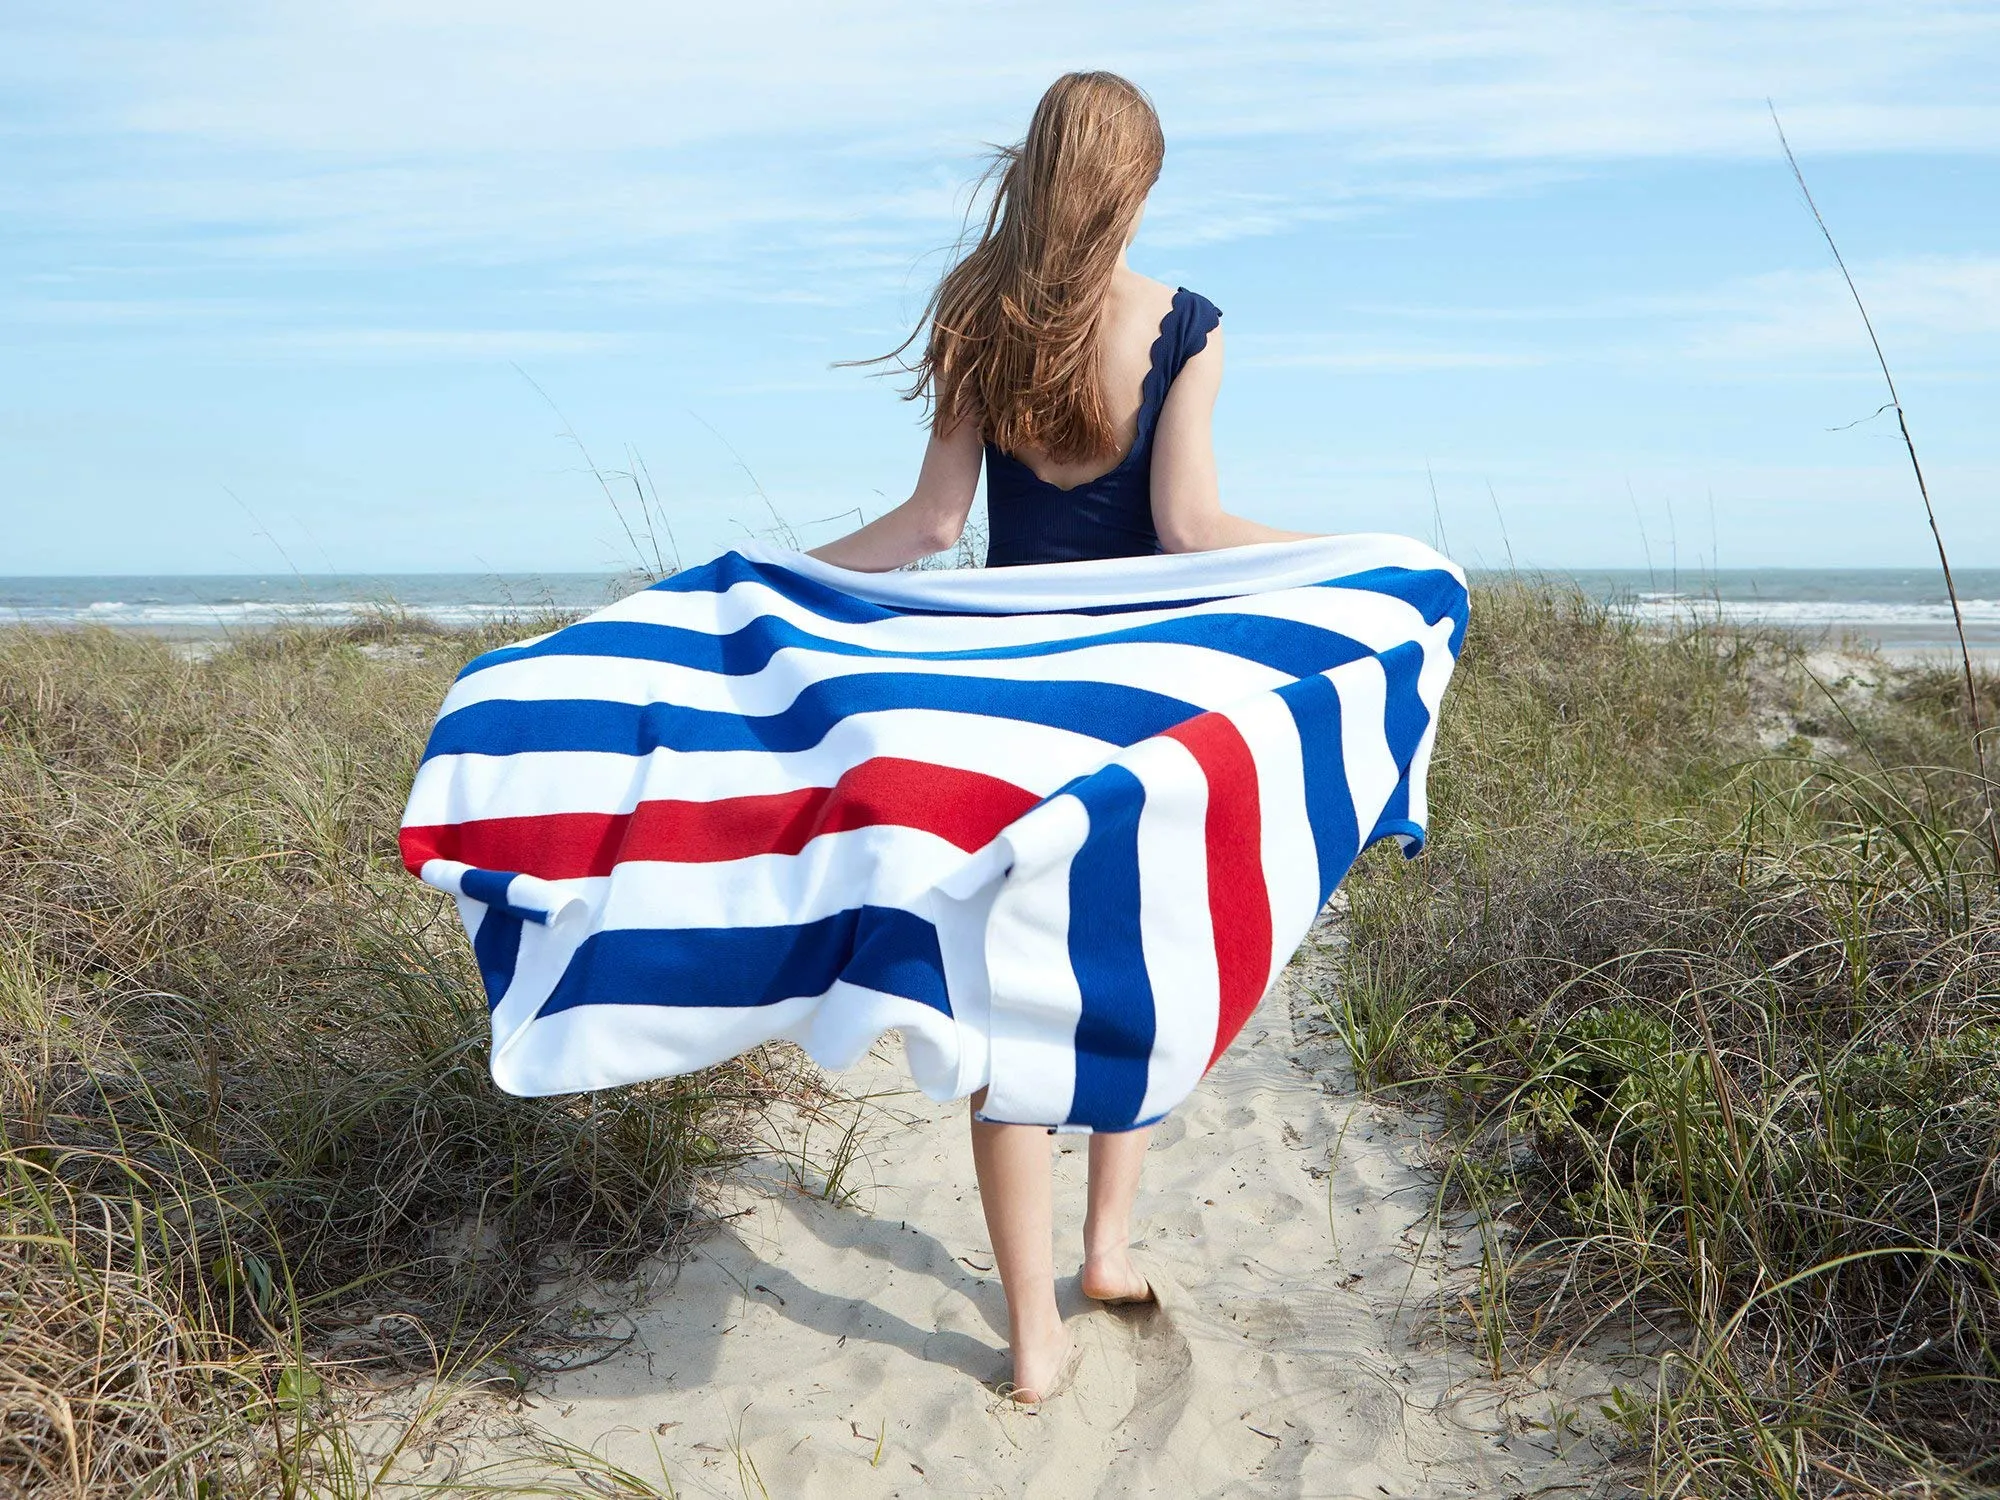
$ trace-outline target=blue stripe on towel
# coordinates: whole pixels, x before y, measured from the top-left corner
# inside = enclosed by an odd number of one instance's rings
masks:
[[[722,593],[742,583],[761,583],[780,596],[829,620],[862,623],[894,617],[898,611],[845,593],[803,575],[750,560],[733,551],[721,555],[705,566],[685,570],[653,584],[649,591],[668,593]]]
[[[1359,852],[1358,823],[1346,772],[1342,730],[1342,710],[1337,688],[1327,676],[1314,675],[1277,690],[1293,717],[1301,743],[1306,807],[1318,860],[1320,902],[1324,904]]]
[[[473,950],[476,964],[489,1000],[489,1009],[498,1005],[511,984],[516,969],[523,925],[522,919],[502,906],[488,906],[473,937]]]
[[[1396,833],[1413,840],[1404,852],[1412,857],[1420,851],[1425,830],[1411,816],[1409,775],[1418,747],[1431,719],[1418,692],[1418,681],[1425,662],[1421,645],[1410,641],[1381,654],[1380,658],[1385,674],[1386,692],[1384,733],[1388,748],[1400,775],[1364,847]]]
[[[1463,584],[1451,573],[1437,569],[1418,570],[1384,567],[1328,581],[1321,587],[1366,590],[1402,600],[1420,613],[1429,625],[1449,617],[1454,622],[1449,644],[1455,657],[1460,649],[1469,617],[1468,595]]]
[[[929,921],[899,909],[865,905],[810,922],[782,927],[616,929],[591,935],[579,947],[538,1014],[543,1017],[588,1004],[639,1004],[691,1007],[752,1007],[823,993],[838,979],[915,1001],[950,1015],[937,932]]]
[[[459,877],[459,886],[464,895],[492,907],[505,908],[519,916],[524,914],[513,910],[508,901],[508,894],[514,877],[513,873],[470,868],[466,868]]]
[[[643,756],[653,750],[794,752],[815,747],[843,718],[894,709],[923,709],[1042,724],[1128,746],[1198,714],[1196,706],[1159,694],[1119,684],[946,677],[928,674],[870,673],[824,680],[805,687],[785,710],[763,717],[661,704],[632,705],[592,699],[494,700],[468,705],[442,717],[435,726],[423,758],[449,754],[505,755],[530,752],[587,751]]]
[[[1160,621],[1055,641],[953,650],[883,649],[824,636],[777,617],[764,616],[726,634],[712,634],[679,626],[633,621],[582,621],[528,645],[496,649],[473,660],[459,673],[460,680],[513,661],[547,657],[599,657],[663,663],[722,675],[741,676],[761,672],[780,650],[797,649],[844,657],[932,662],[1018,660],[1055,656],[1093,646],[1136,643],[1197,645],[1218,650],[1300,677],[1369,654],[1366,647],[1346,636],[1304,622],[1250,614],[1227,614]]]
[[[1153,996],[1142,946],[1138,822],[1146,799],[1142,782],[1124,766],[1109,765],[1067,788],[1087,809],[1091,828],[1070,864],[1068,951],[1082,1003],[1075,1033],[1075,1085],[1068,1123],[1113,1128],[1129,1127],[1143,1106],[1156,1027]]]
[[[705,566],[684,571],[651,586],[654,590],[668,592],[723,592],[743,582],[760,582],[782,597],[825,618],[856,623],[902,615],[1006,617],[1039,614],[1105,615],[1156,609],[1182,609],[1211,601],[1207,595],[1171,599],[1072,605],[1038,610],[1008,609],[954,609],[936,606],[884,605],[852,596],[816,579],[729,552]]]
[[[816,579],[730,552],[703,566],[687,569],[650,586],[648,593],[721,593],[745,583],[761,584],[780,597],[829,621],[861,624],[905,616],[995,618],[1053,615],[1110,616],[1125,613],[1182,610],[1239,595],[1231,594],[1079,604],[1041,609],[954,609],[935,606],[886,605],[851,595]],[[1455,577],[1442,570],[1384,566],[1328,580],[1314,586],[1364,589],[1403,598],[1423,610],[1422,598],[1434,601],[1425,616],[1432,622],[1444,615],[1454,594],[1463,601],[1463,589]]]

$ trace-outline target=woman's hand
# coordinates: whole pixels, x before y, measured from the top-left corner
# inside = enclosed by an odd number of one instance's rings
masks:
[[[839,567],[866,572],[892,571],[957,544],[975,497],[984,452],[978,424],[964,420],[949,435],[933,432],[927,445],[915,490],[907,501],[845,536],[812,550],[807,554]]]

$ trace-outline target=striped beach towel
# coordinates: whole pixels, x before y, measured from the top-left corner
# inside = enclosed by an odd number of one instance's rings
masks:
[[[409,870],[456,897],[491,1004],[493,1078],[522,1096],[595,1089],[689,1072],[782,1037],[833,1069],[853,1065],[886,1030],[900,1031],[914,1082],[940,1100],[987,1086],[986,1119],[1082,1129],[1121,1129],[1159,1119],[1184,1098],[1241,1027],[1361,848],[1391,836],[1413,855],[1424,839],[1426,762],[1468,614],[1463,573],[1426,546],[1397,536],[1355,535],[1198,554],[958,572],[852,573],[793,552],[745,546],[545,636],[481,655],[462,672],[441,709],[410,796],[400,840]]]

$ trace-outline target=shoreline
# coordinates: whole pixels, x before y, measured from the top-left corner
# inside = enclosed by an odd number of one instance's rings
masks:
[[[1960,643],[1951,636],[1940,637],[1933,628],[1852,624],[1827,627],[1816,632],[1787,631],[1803,640],[1810,640],[1819,648],[1851,649],[1857,647],[1875,652],[1894,667],[1909,668],[1943,665],[1957,667],[1960,663]],[[1965,647],[1977,668],[2000,669],[2000,627],[1968,626]]]
[[[542,606],[540,616],[530,608],[513,614],[499,611],[481,620],[432,621],[422,610],[343,613],[321,617],[199,624],[185,621],[159,624],[116,621],[0,621],[0,631],[55,633],[101,629],[120,635],[160,640],[199,660],[237,639],[262,637],[284,629],[342,630],[382,623],[385,634],[447,636],[503,624],[538,625],[550,614],[588,613],[582,607]],[[1961,666],[1959,641],[1933,626],[1836,620],[1801,624],[1736,619],[1719,622],[1734,628],[1789,637],[1805,652],[1868,652],[1900,671]],[[2000,671],[2000,627],[1982,621],[1968,625],[1965,644],[1976,669]],[[1671,628],[1663,622],[1648,622],[1648,628],[1669,634]]]
[[[1797,639],[1803,647],[1814,651],[1871,652],[1897,669],[1947,667],[1957,671],[1961,664],[1961,646],[1955,638],[1940,638],[1934,630],[1915,627],[1850,625],[1811,630],[1775,626],[1770,628]],[[1964,650],[1969,654],[1976,669],[2000,670],[2000,629],[1981,626],[1967,629]]]

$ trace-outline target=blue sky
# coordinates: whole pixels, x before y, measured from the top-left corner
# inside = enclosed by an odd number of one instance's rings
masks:
[[[8,0],[0,38],[0,573],[597,569],[632,562],[631,549],[538,385],[606,469],[644,458],[689,562],[782,515],[810,542],[908,492],[922,433],[887,381],[828,366],[896,343],[955,236],[982,142],[1018,137],[1040,88],[1065,67],[1112,66],[1143,84],[1162,110],[1169,158],[1133,261],[1225,308],[1230,364],[1217,421],[1226,501],[1239,512],[1310,530],[1405,530],[1483,565],[1922,564],[1930,544],[1891,417],[1868,418],[1884,398],[1864,336],[1779,155],[1764,99],[1772,96],[1876,318],[1959,561],[2000,563],[2000,6],[1931,4],[1043,4],[353,0],[337,5]]]

